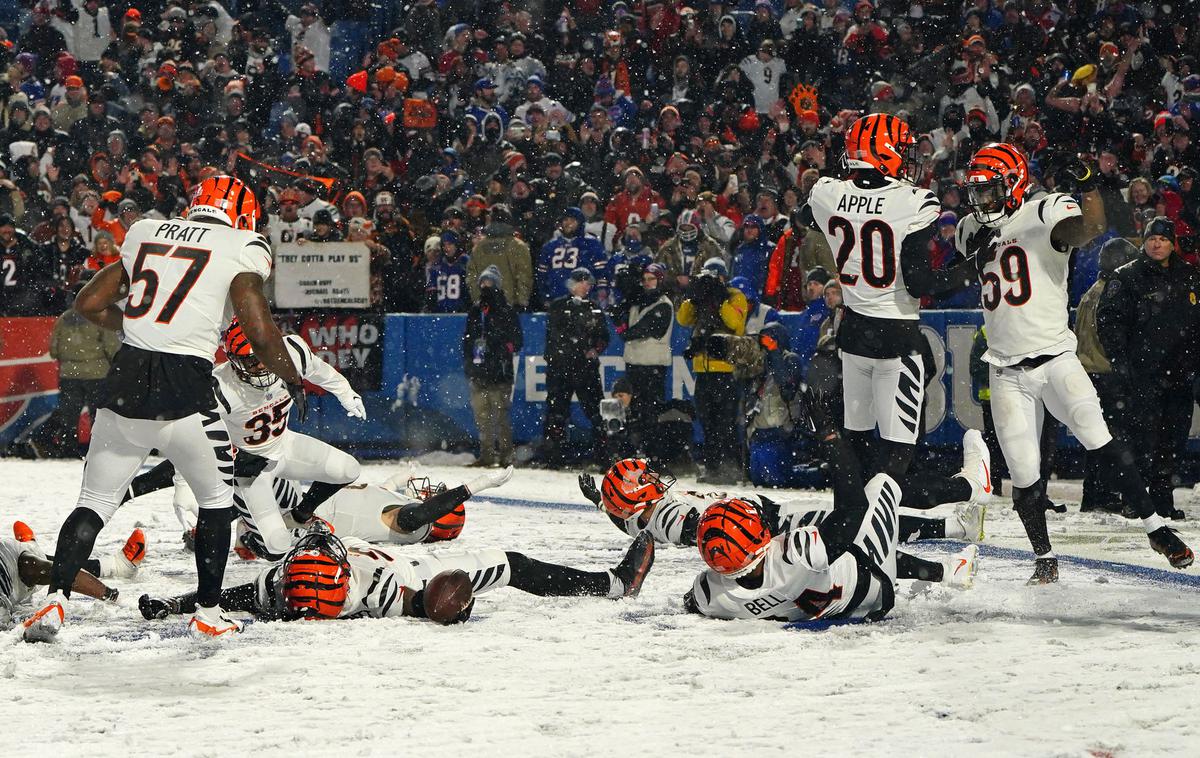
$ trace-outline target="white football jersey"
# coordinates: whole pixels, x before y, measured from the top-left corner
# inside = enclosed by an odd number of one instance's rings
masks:
[[[469,574],[475,594],[506,586],[511,578],[511,569],[504,551],[491,549],[472,552],[444,553],[437,555],[395,555],[363,541],[353,538],[343,538],[342,543],[347,547],[351,574],[346,601],[338,618],[365,616],[376,618],[403,616],[403,591],[407,589],[414,592],[422,590],[432,578],[443,571],[462,570]],[[256,581],[259,608],[280,610],[280,563],[260,573]]]
[[[645,527],[640,526],[639,514],[621,522],[621,528],[632,537],[636,537],[643,531],[648,531],[657,543],[681,546],[686,544],[683,539],[684,522],[694,513],[696,520],[708,506],[718,501],[735,495],[721,491],[707,492],[680,490],[669,492],[655,509]],[[735,496],[759,507],[763,513],[770,531],[776,535],[801,526],[817,524],[832,511],[832,507],[816,507],[810,502],[791,500],[782,501],[753,494]]]
[[[284,244],[295,242],[298,238],[305,237],[312,231],[312,224],[309,218],[299,217],[294,221],[285,221],[275,214],[269,217],[268,231],[271,242],[274,247]]]
[[[834,253],[842,287],[844,304],[854,312],[867,317],[918,320],[919,299],[910,295],[905,286],[900,260],[902,245],[908,234],[927,228],[936,221],[941,210],[940,203],[930,190],[889,178],[883,186],[876,188],[863,188],[850,181],[825,177],[818,180],[812,190],[808,203],[815,221]]]
[[[883,594],[879,582],[871,577],[861,603],[846,613],[858,589],[861,573],[853,554],[844,553],[830,565],[822,538],[814,525],[792,530],[773,538],[764,561],[761,587],[753,589],[744,588],[734,579],[706,569],[695,580],[691,593],[699,612],[708,617],[726,619],[761,619],[781,621],[803,621],[838,618],[861,618],[882,606]]]
[[[332,525],[334,533],[340,538],[351,537],[371,543],[401,544],[406,545],[420,543],[428,536],[432,528],[431,524],[423,525],[414,531],[405,533],[392,530],[382,520],[382,514],[393,508],[418,503],[406,494],[394,491],[385,486],[365,483],[347,485],[317,507],[315,514]],[[277,479],[272,483],[277,505],[286,514],[301,501],[302,492],[298,484],[287,480]]]
[[[265,389],[254,387],[240,379],[228,361],[214,368],[213,374],[217,381],[217,392],[221,413],[235,447],[268,459],[277,460],[281,452],[283,436],[288,429],[288,418],[292,403],[286,384],[278,377]],[[333,367],[314,355],[304,340],[295,335],[286,335],[283,340],[302,379],[323,388],[340,400],[353,398],[356,394],[346,379]]]
[[[1076,338],[1069,326],[1067,289],[1071,249],[1057,249],[1051,241],[1051,231],[1060,221],[1082,215],[1079,203],[1070,195],[1053,193],[1023,203],[1017,211],[999,222],[994,240],[995,257],[984,269],[981,276],[981,296],[988,341],[984,360],[992,365],[1009,366],[1028,358],[1076,351]],[[981,226],[972,214],[961,219],[956,230],[956,245],[965,254],[968,240]]]
[[[36,542],[22,542],[10,537],[0,537],[0,611],[10,610],[29,599],[35,588],[22,582],[19,575],[18,562],[21,555],[30,554],[43,559],[47,557]]]
[[[255,273],[265,281],[271,273],[272,253],[266,238],[255,232],[176,218],[167,221],[143,219],[131,226],[121,247],[121,260],[130,281],[129,297],[124,307],[123,331],[125,343],[148,351],[196,356],[213,361],[222,333],[233,316],[228,292],[232,280],[241,273]]]

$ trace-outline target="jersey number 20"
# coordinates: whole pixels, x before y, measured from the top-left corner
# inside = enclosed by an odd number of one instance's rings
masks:
[[[857,236],[852,222],[836,216],[829,218],[828,229],[830,235],[839,234],[841,238],[836,256],[840,283],[853,287],[858,281],[859,275],[846,273],[847,264],[857,244],[861,257],[860,271],[867,284],[876,288],[888,288],[895,282],[897,265],[895,251],[894,232],[888,224],[879,219],[871,219],[864,223]]]
[[[211,255],[209,250],[147,242],[142,244],[138,251],[130,277],[130,289],[140,281],[144,286],[138,303],[129,302],[124,312],[125,317],[135,319],[143,317],[150,311],[158,293],[159,273],[146,265],[148,256],[160,256],[187,260],[190,262],[186,271],[161,307],[155,320],[158,323],[169,324],[188,295],[208,263]]]

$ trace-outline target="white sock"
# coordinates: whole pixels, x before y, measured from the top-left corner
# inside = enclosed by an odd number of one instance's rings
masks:
[[[610,578],[610,587],[608,597],[611,598],[619,598],[623,597],[625,590],[625,586],[622,580],[617,577],[614,571],[608,570],[607,572]]]
[[[945,537],[948,539],[966,539],[966,530],[959,518],[956,516],[944,519],[944,525]]]
[[[1156,513],[1148,517],[1142,519],[1144,528],[1147,534],[1148,534],[1168,524],[1167,523],[1164,517]]]

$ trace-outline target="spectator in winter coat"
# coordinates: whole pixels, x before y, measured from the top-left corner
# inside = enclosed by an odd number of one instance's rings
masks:
[[[478,284],[480,295],[469,311],[462,341],[464,369],[471,386],[471,403],[480,437],[480,456],[474,465],[506,467],[512,463],[513,445],[510,411],[514,373],[513,358],[523,347],[523,335],[516,311],[506,300],[502,286],[502,277],[496,266],[490,266],[480,274]]]
[[[51,336],[49,355],[58,362],[59,382],[58,406],[36,436],[41,452],[51,455],[60,454],[74,456],[80,452],[77,434],[80,417],[86,407],[94,414],[102,395],[103,384],[112,359],[121,345],[118,334],[92,324],[70,308],[56,320]]]
[[[625,377],[629,383],[632,398],[629,408],[634,439],[645,439],[654,424],[665,397],[666,374],[672,360],[671,349],[671,335],[674,319],[674,307],[663,287],[667,277],[666,267],[655,262],[645,267],[640,274],[641,284],[639,291],[623,300],[613,317],[615,331],[624,339]]]
[[[655,211],[666,207],[663,198],[647,184],[642,170],[636,166],[630,166],[623,174],[624,189],[616,194],[608,205],[604,219],[616,227],[618,237],[623,233],[626,225],[654,221]]]
[[[471,251],[471,258],[467,271],[468,280],[471,284],[472,299],[477,300],[479,296],[479,277],[486,268],[494,265],[500,273],[502,286],[506,299],[517,310],[525,310],[529,305],[533,290],[533,273],[529,245],[515,236],[512,213],[505,204],[494,204],[488,214],[488,222],[483,229],[483,237],[477,241]]]
[[[665,278],[664,287],[671,293],[676,294],[686,291],[691,277],[697,275],[701,270],[704,262],[712,258],[727,259],[722,246],[702,230],[700,225],[701,220],[697,210],[683,210],[677,222],[675,235],[661,246],[655,256],[655,261],[665,267]]]
[[[760,298],[765,288],[768,267],[773,247],[766,235],[765,225],[762,218],[756,214],[749,214],[742,221],[742,242],[735,250],[733,258],[733,276],[738,277],[745,277]]]

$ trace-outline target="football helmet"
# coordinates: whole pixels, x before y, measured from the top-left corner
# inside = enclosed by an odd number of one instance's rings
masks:
[[[601,485],[601,500],[604,510],[615,517],[624,520],[636,515],[658,503],[675,482],[674,477],[660,473],[653,469],[647,460],[634,458],[626,458],[613,465],[605,475]]]
[[[991,143],[983,147],[973,155],[967,170],[965,182],[967,201],[977,221],[984,225],[994,225],[1020,207],[1030,187],[1028,164],[1023,154],[1014,146],[1006,143]]]
[[[251,386],[261,389],[269,388],[277,379],[254,354],[250,343],[236,317],[226,331],[223,342],[223,347],[237,377]]]
[[[716,501],[704,511],[699,520],[697,531],[697,545],[704,561],[716,573],[731,577],[739,577],[753,570],[764,558],[772,536],[757,505],[735,497]]]
[[[330,619],[338,617],[346,603],[351,573],[347,550],[341,540],[324,529],[315,529],[302,536],[284,558],[279,572],[282,596],[286,614],[292,618],[315,619]]]

